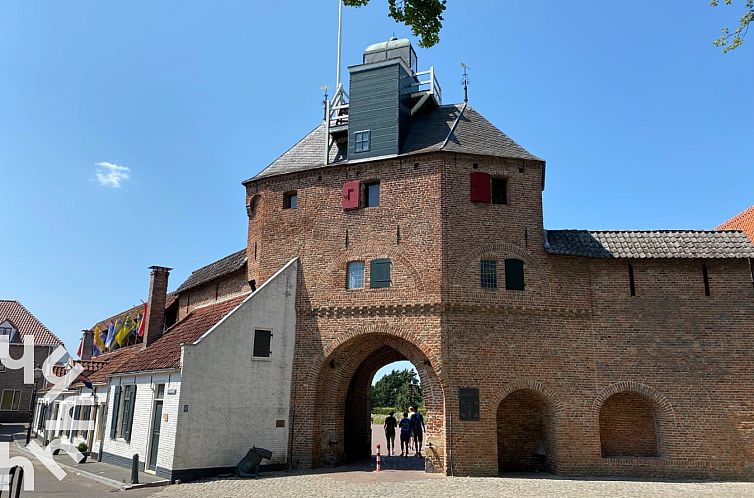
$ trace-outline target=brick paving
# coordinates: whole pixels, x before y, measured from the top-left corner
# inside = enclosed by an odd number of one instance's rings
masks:
[[[662,482],[607,480],[572,480],[557,478],[475,478],[447,477],[412,471],[385,471],[381,473],[353,471],[320,474],[278,475],[268,475],[257,480],[221,479],[170,486],[157,494],[155,498],[220,496],[229,498],[252,496],[315,496],[319,498],[332,497],[457,497],[461,496],[486,497],[556,497],[561,498],[612,497],[616,498],[639,497],[735,497],[754,496],[754,483],[722,482]]]

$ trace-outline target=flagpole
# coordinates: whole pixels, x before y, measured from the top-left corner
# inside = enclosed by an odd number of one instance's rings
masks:
[[[339,5],[338,8],[338,23],[337,56],[337,63],[336,86],[336,92],[340,88],[341,68],[341,45],[342,23],[342,8],[343,4],[342,0],[338,0]]]

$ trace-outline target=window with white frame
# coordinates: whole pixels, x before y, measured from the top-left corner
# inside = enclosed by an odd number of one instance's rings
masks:
[[[0,399],[0,411],[18,411],[19,407],[21,391],[19,390],[3,390]]]
[[[136,385],[126,385],[124,386],[115,386],[113,402],[113,411],[111,420],[110,435],[111,438],[122,438],[130,443],[136,392]]]
[[[364,288],[364,284],[365,264],[363,261],[352,261],[348,263],[347,271],[348,275],[347,286],[348,289],[360,289]]]

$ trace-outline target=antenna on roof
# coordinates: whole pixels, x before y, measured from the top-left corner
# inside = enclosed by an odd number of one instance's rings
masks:
[[[468,69],[470,69],[465,63],[461,62],[461,66],[463,70],[462,83],[464,90],[464,102],[468,104],[468,85],[469,81],[468,74]]]
[[[342,0],[338,0],[338,23],[337,46],[337,63],[336,84],[336,88],[340,87],[341,81],[340,82],[341,75],[341,45],[342,23],[342,12],[343,2]]]

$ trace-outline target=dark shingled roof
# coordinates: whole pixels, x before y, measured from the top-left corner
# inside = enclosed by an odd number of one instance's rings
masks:
[[[411,123],[410,130],[401,151],[400,155],[428,152],[446,151],[499,157],[543,161],[531,154],[501,131],[470,106],[458,104],[437,107],[417,116]],[[254,177],[246,181],[325,167],[322,159],[325,140],[324,124],[320,124],[306,136]],[[333,146],[330,153],[330,166],[349,163],[341,150]]]
[[[643,231],[598,231],[576,230],[547,230],[545,249],[552,254],[580,256],[599,258],[754,258],[754,246],[742,231],[695,231],[673,230]]]
[[[180,293],[236,271],[242,268],[247,263],[246,250],[243,249],[210,264],[194,271],[173,293]]]

